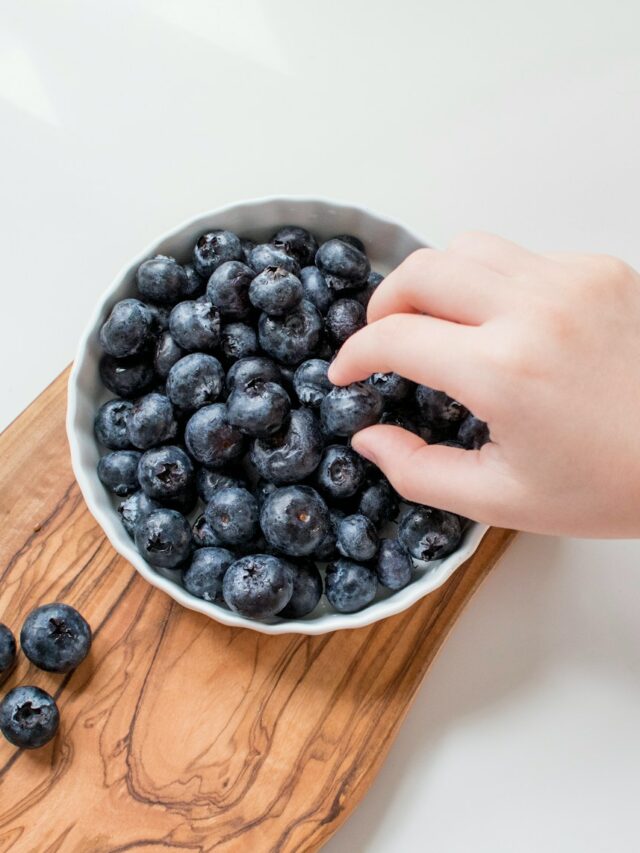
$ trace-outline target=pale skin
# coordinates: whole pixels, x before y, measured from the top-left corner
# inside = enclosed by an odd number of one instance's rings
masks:
[[[612,256],[565,254],[537,254],[494,235],[473,232],[459,236],[443,251],[427,249],[413,253],[381,283],[368,304],[368,325],[346,341],[332,365],[328,376],[337,386],[363,380],[375,372],[396,372],[418,383],[445,391],[490,425],[491,442],[475,452],[427,444],[421,438],[398,427],[377,424],[354,435],[353,448],[379,466],[400,494],[409,500],[442,508],[486,523],[540,533],[592,537],[634,537],[640,534],[640,274]]]

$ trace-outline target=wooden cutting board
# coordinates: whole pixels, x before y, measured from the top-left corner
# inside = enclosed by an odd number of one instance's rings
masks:
[[[362,798],[380,766],[434,655],[466,602],[511,540],[511,531],[490,530],[475,556],[444,586],[402,614],[367,628],[314,637],[294,635],[275,637],[223,626],[180,607],[148,584],[111,547],[86,508],[72,474],[64,429],[67,372],[63,373],[0,437],[0,618],[18,634],[26,613],[37,604],[61,599],[79,608],[92,624],[95,639],[90,657],[73,673],[61,677],[36,670],[23,656],[1,691],[22,683],[37,684],[58,697],[62,723],[57,739],[39,751],[18,751],[0,737],[0,851],[94,853],[122,851],[316,851],[336,830]]]

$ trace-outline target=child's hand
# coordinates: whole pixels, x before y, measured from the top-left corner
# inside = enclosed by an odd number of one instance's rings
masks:
[[[446,251],[421,250],[408,257],[377,289],[368,307],[368,325],[346,341],[330,369],[331,382],[342,385],[367,378],[371,373],[394,371],[418,383],[444,390],[489,424],[492,441],[477,452],[426,444],[421,438],[398,427],[377,424],[353,436],[353,447],[380,467],[398,491],[409,500],[443,508],[487,523],[539,532],[587,536],[637,536],[640,532],[640,276],[623,262],[607,256],[558,254],[538,255],[493,235],[473,233],[458,237]]]

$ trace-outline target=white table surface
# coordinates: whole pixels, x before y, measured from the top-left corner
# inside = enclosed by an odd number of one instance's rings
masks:
[[[605,250],[640,266],[638,206],[640,197],[640,7],[636,1],[561,0],[464,2],[348,0],[130,0],[117,2],[9,0],[0,6],[0,69],[1,425],[5,425],[71,360],[77,338],[97,296],[125,261],[159,233],[195,212],[235,200],[267,194],[314,194],[360,202],[401,219],[440,245],[466,227],[492,229],[535,248]],[[449,853],[507,853],[633,851],[640,849],[637,814],[640,773],[640,543],[593,542],[521,536],[470,604],[432,668],[373,788],[349,822],[325,848],[333,853],[440,850]]]

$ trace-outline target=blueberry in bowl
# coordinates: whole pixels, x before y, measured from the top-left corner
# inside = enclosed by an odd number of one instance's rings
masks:
[[[365,324],[367,303],[390,270],[425,243],[404,227],[358,208],[315,200],[270,199],[231,206],[197,218],[168,234],[135,259],[108,290],[84,336],[70,380],[68,427],[74,470],[87,503],[116,549],[150,582],[182,604],[226,624],[272,633],[316,633],[364,625],[402,610],[441,584],[474,550],[486,528],[432,508],[407,506],[382,474],[351,449],[351,435],[380,422],[410,429],[427,440],[476,451],[490,438],[487,427],[444,391],[419,386],[395,374],[378,374],[344,389],[332,386],[327,370],[340,345]]]
[[[224,600],[231,610],[250,618],[259,620],[276,616],[280,612],[289,604],[293,591],[293,573],[286,561],[279,557],[267,554],[258,554],[243,557],[230,565],[224,576],[222,588]]]

